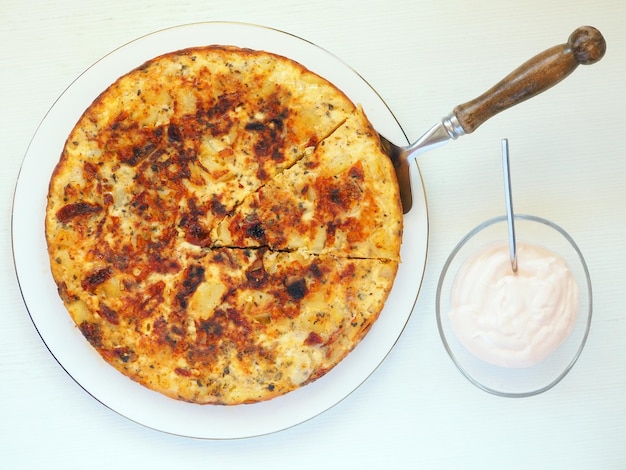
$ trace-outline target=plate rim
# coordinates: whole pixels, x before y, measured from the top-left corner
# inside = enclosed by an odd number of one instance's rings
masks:
[[[110,60],[115,60],[116,55],[133,47],[141,48],[145,41],[158,41],[160,37],[187,31],[191,29],[229,28],[242,29],[273,35],[283,38],[288,37],[296,44],[304,44],[307,51],[316,51],[329,60],[343,67],[343,72],[347,73],[368,90],[377,101],[376,105],[384,108],[387,114],[386,119],[391,118],[395,127],[390,134],[393,138],[408,142],[405,132],[387,104],[374,88],[361,75],[332,53],[310,41],[289,32],[257,24],[227,21],[209,21],[183,24],[157,30],[127,42],[107,53],[88,67],[73,80],[50,106],[37,127],[31,139],[21,162],[14,190],[11,211],[11,245],[14,269],[23,301],[30,318],[43,343],[59,365],[83,390],[106,407],[129,420],[149,428],[175,435],[204,439],[228,439],[247,438],[279,432],[309,421],[332,408],[356,391],[378,368],[385,360],[400,338],[410,319],[423,283],[428,255],[429,237],[429,228],[428,205],[421,172],[417,163],[412,164],[411,173],[411,182],[413,186],[414,202],[414,209],[405,216],[405,229],[401,251],[403,258],[408,254],[408,259],[418,257],[422,265],[418,267],[419,277],[413,272],[410,277],[415,285],[410,301],[404,300],[411,305],[407,312],[403,313],[401,325],[396,325],[393,341],[387,344],[383,353],[379,353],[374,364],[370,364],[367,373],[360,375],[360,380],[340,387],[341,392],[336,398],[289,423],[278,424],[249,432],[243,432],[246,426],[240,426],[240,431],[221,435],[211,432],[185,432],[178,427],[165,424],[151,423],[123,411],[102,397],[102,393],[94,393],[91,387],[76,377],[77,372],[67,365],[58,350],[51,346],[50,334],[38,319],[39,313],[34,313],[31,309],[37,309],[24,286],[28,283],[25,278],[28,273],[23,271],[22,262],[19,258],[23,245],[18,233],[22,223],[21,214],[16,216],[16,208],[20,208],[22,196],[21,192],[28,160],[33,158],[30,153],[47,121],[62,102],[72,96],[73,88],[83,80],[89,79],[89,74]],[[367,340],[380,322],[380,317],[362,342],[338,366],[316,382],[286,395],[269,401],[250,405],[238,405],[238,407],[265,408],[268,403],[278,403],[286,397],[295,396],[301,390],[309,390],[319,383],[327,382],[337,376],[341,367],[357,350],[362,351]],[[411,227],[415,226],[424,238],[418,250],[415,243],[411,245],[405,243],[407,221]],[[302,60],[294,59],[335,84],[335,82]],[[39,276],[48,276],[48,282],[52,279],[49,269],[49,263],[47,255],[43,261],[48,270],[47,274],[40,271]],[[201,407],[207,409],[215,409],[215,405],[196,405],[178,401],[186,407]],[[130,380],[103,362],[110,371],[126,380]],[[66,311],[66,321],[70,321],[75,334],[77,330]],[[80,115],[91,102],[87,102],[77,111]],[[391,295],[399,289],[397,276]],[[197,46],[207,44],[199,36]],[[351,92],[339,86],[353,101]],[[135,387],[140,387],[152,394],[157,394],[133,382]],[[401,264],[397,273],[409,269]],[[158,401],[169,400],[170,402],[175,400],[160,396]],[[389,308],[386,304],[381,313],[381,318]],[[161,51],[162,54],[181,48],[174,48]],[[142,62],[138,59],[134,67],[140,66]],[[64,143],[67,135],[62,135]],[[59,151],[54,162],[58,161]],[[44,233],[38,234],[45,239]],[[126,73],[133,68],[127,68]],[[93,94],[92,101],[97,96]],[[424,211],[418,215],[418,210]],[[374,124],[375,129],[380,129]],[[408,279],[404,279],[406,285]]]

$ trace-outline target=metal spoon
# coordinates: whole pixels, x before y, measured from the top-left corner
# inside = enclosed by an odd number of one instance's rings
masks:
[[[502,159],[504,182],[506,208],[507,214],[508,236],[510,257],[511,265],[513,272],[517,272],[518,265],[517,262],[517,252],[514,215],[513,208],[511,185],[511,179],[509,159],[508,139],[502,139]]]
[[[403,212],[408,213],[412,206],[412,196],[410,182],[410,164],[418,154],[466,134],[471,133],[483,123],[498,113],[541,93],[559,82],[571,73],[581,64],[593,64],[602,58],[606,50],[606,43],[601,33],[591,26],[584,26],[575,30],[569,37],[567,43],[550,48],[527,61],[485,93],[475,99],[455,107],[453,112],[436,124],[412,145],[405,147],[397,146],[380,135],[382,149],[390,158],[394,165],[399,185]]]

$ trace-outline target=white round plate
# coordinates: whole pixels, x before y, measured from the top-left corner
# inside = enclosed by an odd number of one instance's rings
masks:
[[[154,429],[178,435],[200,438],[221,439],[251,437],[286,429],[316,416],[341,401],[367,379],[386,357],[405,327],[415,303],[423,279],[428,243],[428,219],[424,189],[417,165],[413,165],[411,177],[414,197],[413,209],[405,217],[404,242],[401,249],[402,263],[392,290],[379,319],[361,343],[340,364],[319,380],[284,396],[262,403],[229,407],[191,404],[167,398],[132,381],[104,362],[76,328],[60,299],[49,268],[44,230],[45,205],[49,180],[69,133],[83,112],[99,94],[118,78],[148,60],[164,53],[188,47],[214,44],[231,45],[269,51],[294,59],[338,86],[356,103],[360,103],[377,130],[393,141],[404,144],[406,137],[393,115],[378,94],[354,71],[333,55],[309,42],[283,32],[250,24],[216,22],[185,25],[156,32],[133,41],[107,55],[88,69],[73,82],[54,104],[40,124],[26,153],[15,190],[12,221],[13,255],[21,292],[34,325],[53,356],[75,381],[102,404],[133,421]]]

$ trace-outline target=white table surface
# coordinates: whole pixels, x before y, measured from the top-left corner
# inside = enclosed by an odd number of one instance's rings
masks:
[[[626,164],[621,133],[626,105],[626,4],[621,0],[520,0],[513,2],[446,0],[327,1],[233,0],[226,2],[180,1],[0,0],[0,153],[4,170],[0,174],[1,217],[0,242],[1,321],[0,326],[0,467],[8,469],[59,468],[265,468],[274,470],[297,468],[624,468],[626,464],[626,311],[624,297],[626,278]],[[10,227],[13,191],[23,156],[41,119],[65,88],[86,68],[111,50],[145,33],[180,24],[219,20],[258,23],[294,33],[331,51],[360,72],[387,102],[411,139],[415,139],[456,105],[475,97],[535,53],[565,40],[573,29],[586,23],[601,29],[609,47],[605,58],[598,64],[579,68],[571,77],[543,95],[494,118],[473,134],[419,157],[430,213],[429,255],[421,292],[407,327],[387,359],[362,386],[335,407],[302,425],[264,437],[227,441],[208,441],[178,437],[149,429],[120,416],[96,401],[71,379],[49,353],[33,325],[21,297],[13,266]],[[539,396],[521,399],[498,398],[474,387],[455,368],[440,342],[435,319],[435,289],[444,260],[461,236],[482,220],[504,213],[499,142],[504,136],[510,141],[516,210],[552,219],[571,233],[586,256],[594,285],[594,317],[587,345],[572,372],[555,388]]]

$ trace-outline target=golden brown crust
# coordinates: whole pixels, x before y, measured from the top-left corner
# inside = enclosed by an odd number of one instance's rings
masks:
[[[218,225],[213,235],[214,243],[220,246],[268,246],[275,250],[302,250],[317,254],[332,254],[354,258],[374,258],[398,260],[402,233],[402,208],[396,196],[397,184],[390,160],[381,155],[376,135],[361,109],[349,115],[344,123],[307,155],[252,194]]]
[[[328,82],[290,60],[263,52],[215,46],[184,50],[158,57],[120,78],[94,101],[71,132],[50,183],[46,220],[46,233],[52,273],[61,297],[81,332],[106,361],[134,380],[167,396],[198,403],[234,404],[256,402],[284,394],[325,374],[356,346],[380,314],[397,270],[402,229],[402,214],[393,168],[379,149],[377,136],[361,111]]]

